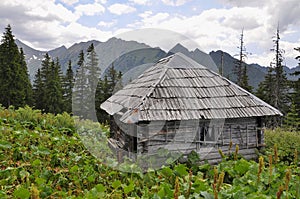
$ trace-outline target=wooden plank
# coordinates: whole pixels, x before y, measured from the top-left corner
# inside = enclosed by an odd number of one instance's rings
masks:
[[[161,147],[161,149],[168,149],[170,151],[189,151],[196,150],[196,146],[195,144],[187,143],[182,143],[178,144],[175,143],[171,144],[160,145],[152,146],[148,146],[149,153],[154,152],[158,151]]]
[[[256,131],[256,145],[258,148],[258,132],[260,131]]]
[[[232,139],[232,133],[231,124],[230,126],[230,143]]]

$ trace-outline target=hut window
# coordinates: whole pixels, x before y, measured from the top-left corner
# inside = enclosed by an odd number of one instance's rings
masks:
[[[207,134],[206,135],[206,141],[208,141],[213,142],[217,140],[217,134],[215,126],[211,126],[213,127],[209,127],[208,130]]]
[[[215,126],[201,126],[199,127],[198,136],[197,135],[199,141],[201,145],[211,144],[215,144],[218,140],[220,131],[220,128]]]

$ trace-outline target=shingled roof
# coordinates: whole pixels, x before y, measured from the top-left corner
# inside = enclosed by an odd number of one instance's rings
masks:
[[[127,123],[135,123],[140,121],[173,120],[213,119],[251,117],[278,115],[282,115],[278,110],[258,98],[227,79],[203,66],[191,59],[181,53],[177,53],[159,61],[136,79],[117,92],[102,104],[101,108],[111,115],[117,114],[121,116],[120,121]]]

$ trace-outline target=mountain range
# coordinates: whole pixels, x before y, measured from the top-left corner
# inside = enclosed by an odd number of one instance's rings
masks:
[[[58,58],[62,67],[62,71],[65,72],[68,66],[68,60],[72,61],[73,70],[76,71],[77,67],[78,55],[82,49],[85,53],[89,45],[93,42],[98,57],[99,67],[103,75],[107,74],[109,67],[113,65],[115,69],[123,73],[123,80],[125,83],[135,78],[154,63],[161,59],[174,53],[181,52],[201,64],[210,66],[210,69],[219,72],[221,65],[221,60],[223,56],[223,76],[235,82],[236,77],[233,71],[237,60],[234,57],[227,53],[219,50],[210,52],[209,55],[196,48],[195,50],[191,51],[179,43],[167,52],[164,51],[158,47],[154,48],[146,44],[133,41],[127,41],[116,38],[112,38],[104,42],[102,42],[95,40],[77,43],[68,48],[62,46],[49,51],[48,52],[49,55],[54,58]],[[37,69],[41,67],[41,63],[46,52],[47,51],[41,51],[30,47],[19,40],[15,40],[18,47],[23,49],[28,68],[30,79],[33,80]],[[256,89],[259,83],[264,80],[264,78],[269,68],[257,64],[246,64],[249,80],[249,84]],[[296,71],[300,71],[300,66],[292,68],[284,67],[288,79],[293,80],[297,77],[290,75]]]

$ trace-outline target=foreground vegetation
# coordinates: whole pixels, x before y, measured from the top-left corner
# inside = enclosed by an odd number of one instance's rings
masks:
[[[300,198],[300,173],[299,162],[300,136],[299,132],[285,132],[280,129],[266,131],[265,137],[267,146],[261,155],[258,161],[248,161],[236,154],[231,155],[225,154],[221,163],[215,166],[207,164],[201,165],[196,165],[197,157],[191,156],[186,164],[175,163],[158,171],[129,173],[113,170],[109,165],[105,165],[98,159],[94,158],[84,146],[75,131],[74,120],[67,114],[60,114],[56,116],[49,114],[43,114],[39,111],[27,107],[16,110],[0,108],[0,198],[102,198],[237,198]],[[128,171],[139,170],[133,165],[124,165]],[[94,128],[101,128],[107,132],[107,127],[95,124]]]

